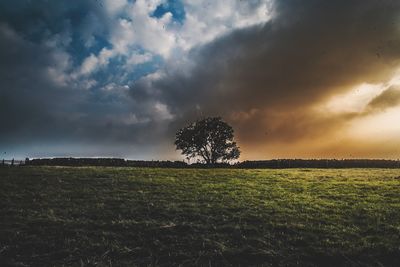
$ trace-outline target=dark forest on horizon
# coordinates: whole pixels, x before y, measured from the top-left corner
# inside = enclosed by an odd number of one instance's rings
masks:
[[[234,163],[219,163],[215,164],[193,163],[187,163],[183,161],[154,160],[150,161],[146,160],[128,160],[120,158],[70,158],[55,158],[27,159],[23,162],[16,161],[14,165],[41,166],[102,166],[125,167],[142,167],[165,168],[241,168],[245,169],[258,168],[269,168],[273,169],[286,168],[400,168],[400,160],[372,159],[282,159],[260,160],[250,160]],[[2,165],[6,165],[3,161]]]

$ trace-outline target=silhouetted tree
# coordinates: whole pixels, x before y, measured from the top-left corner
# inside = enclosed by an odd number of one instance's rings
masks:
[[[202,120],[198,120],[179,130],[176,134],[175,144],[177,150],[181,150],[181,153],[189,158],[200,157],[206,164],[214,164],[220,161],[227,161],[239,158],[240,152],[234,139],[234,132],[232,127],[225,122],[219,117],[210,117]]]

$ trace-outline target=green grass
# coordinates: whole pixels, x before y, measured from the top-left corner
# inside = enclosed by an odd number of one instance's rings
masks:
[[[400,170],[378,169],[352,169],[336,170],[306,169],[277,170],[199,169],[90,168],[38,167],[0,168],[0,266],[232,266],[400,266]]]

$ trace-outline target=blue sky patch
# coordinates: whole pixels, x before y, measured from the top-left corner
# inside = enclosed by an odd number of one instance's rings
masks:
[[[185,12],[183,4],[180,0],[168,0],[167,2],[160,5],[159,5],[153,13],[152,16],[158,18],[162,17],[165,13],[170,12],[172,15],[174,20],[182,24],[185,19]]]

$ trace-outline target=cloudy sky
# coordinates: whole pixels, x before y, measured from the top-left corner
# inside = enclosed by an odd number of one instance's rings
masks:
[[[306,1],[290,0],[78,0],[14,0],[0,2],[0,150],[4,157],[111,156],[138,159],[181,159],[173,145],[176,130],[195,119],[207,116],[221,116],[234,127],[237,139],[242,151],[242,159],[299,158],[400,158],[400,1],[390,0],[310,0]]]

